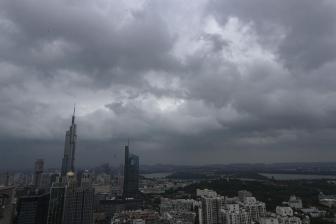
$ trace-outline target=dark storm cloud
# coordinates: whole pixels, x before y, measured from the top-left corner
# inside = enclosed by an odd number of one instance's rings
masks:
[[[316,1],[312,0],[304,1],[298,0],[290,1],[292,0],[278,1],[256,0],[247,2],[242,0],[234,1],[222,1],[212,0],[208,7],[213,11],[215,16],[225,23],[228,16],[235,16],[246,21],[253,21],[257,27],[258,31],[262,33],[262,38],[268,40],[269,36],[274,35],[274,29],[283,29],[286,33],[278,49],[281,57],[288,66],[302,68],[310,70],[329,62],[333,62],[336,56],[336,45],[335,41],[336,35],[336,23],[335,25],[336,15],[335,13],[336,7],[334,2],[328,0]]]
[[[91,166],[101,162],[120,163],[121,147],[129,136],[132,140],[133,149],[141,156],[142,163],[214,163],[330,160],[335,142],[336,80],[336,4],[332,1],[295,0],[275,1],[262,0],[244,1],[196,0],[192,2],[136,0],[123,1],[105,0],[88,1],[69,0],[53,1],[31,0],[25,1],[5,0],[0,2],[0,147],[1,157],[0,168],[13,166],[10,161],[18,161],[26,168],[37,157],[45,158],[50,166],[58,166],[62,154],[64,133],[69,124],[73,104],[77,102],[77,117],[79,140],[77,163],[81,166]]]

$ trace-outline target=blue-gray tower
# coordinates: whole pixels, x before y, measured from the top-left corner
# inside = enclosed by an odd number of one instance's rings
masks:
[[[129,145],[125,145],[125,153],[124,174],[124,180],[123,193],[123,197],[124,199],[129,198],[137,198],[139,195],[139,157],[133,154],[129,153]]]

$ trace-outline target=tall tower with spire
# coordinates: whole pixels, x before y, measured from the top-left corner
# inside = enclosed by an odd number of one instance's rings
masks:
[[[64,155],[62,162],[62,173],[61,171],[62,176],[67,176],[65,175],[69,172],[75,172],[74,162],[75,160],[75,153],[77,137],[76,131],[75,116],[75,105],[73,113],[71,126],[69,128],[66,132],[65,138]]]

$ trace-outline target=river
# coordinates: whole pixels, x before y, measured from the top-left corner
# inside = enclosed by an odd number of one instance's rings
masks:
[[[318,175],[300,174],[288,174],[270,173],[258,173],[268,178],[273,178],[277,180],[309,180],[326,179],[336,179],[336,176],[330,175]]]

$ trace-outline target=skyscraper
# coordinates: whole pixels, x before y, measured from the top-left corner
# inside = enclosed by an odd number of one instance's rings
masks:
[[[75,153],[77,136],[76,132],[75,115],[75,107],[74,110],[72,118],[72,122],[70,127],[69,130],[66,131],[65,141],[64,152],[64,156],[62,162],[62,176],[67,176],[65,175],[69,172],[74,172],[75,170],[74,164],[75,158]]]
[[[36,159],[35,166],[35,170],[34,175],[33,184],[35,188],[39,188],[41,183],[42,174],[44,169],[44,161],[42,159],[38,159],[37,161]]]
[[[124,175],[123,197],[123,199],[130,198],[136,198],[139,194],[139,157],[133,154],[129,154],[129,145],[125,145],[125,154]]]
[[[72,123],[69,129],[66,133],[65,141],[64,156],[62,162],[62,171],[61,175],[53,185],[50,192],[50,196],[48,216],[48,224],[92,224],[93,222],[94,189],[91,184],[91,178],[89,172],[84,172],[81,179],[81,184],[79,187],[76,177],[74,166],[76,142],[77,135],[76,135],[75,112],[75,108],[72,118]]]

